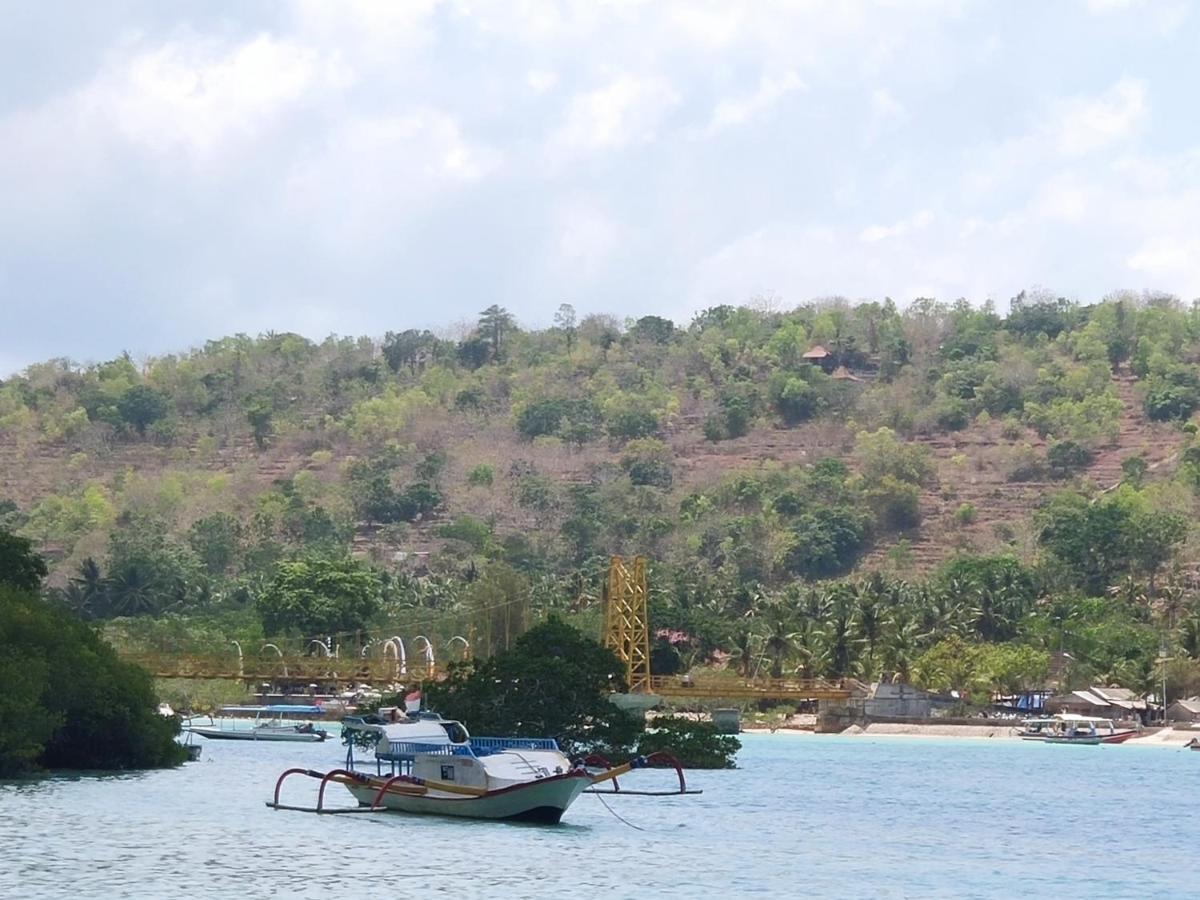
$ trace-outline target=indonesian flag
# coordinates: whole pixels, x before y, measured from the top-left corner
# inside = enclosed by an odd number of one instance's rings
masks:
[[[410,693],[405,696],[405,706],[406,712],[416,712],[420,710],[422,697],[422,693],[419,689]]]

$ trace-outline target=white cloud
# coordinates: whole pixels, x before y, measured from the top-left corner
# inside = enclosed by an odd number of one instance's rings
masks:
[[[350,117],[341,123],[320,147],[300,158],[288,173],[282,186],[281,203],[291,221],[304,222],[313,232],[323,235],[326,244],[358,254],[382,251],[375,240],[401,222],[413,220],[451,192],[467,188],[495,170],[502,162],[502,154],[487,146],[469,142],[455,118],[440,109],[418,109],[386,117]]]
[[[331,62],[322,63],[311,49],[262,35],[240,46],[224,47],[205,41],[173,42],[135,56],[104,75],[78,98],[80,106],[108,119],[124,138],[155,153],[166,154],[182,151],[200,160],[219,153],[230,140],[252,137],[269,126],[273,117],[301,98],[318,81],[344,85],[348,75]]]
[[[1091,14],[1103,15],[1114,12],[1127,10],[1144,4],[1144,0],[1085,0],[1085,5]]]
[[[559,157],[621,149],[629,145],[653,142],[663,117],[680,102],[680,96],[666,79],[657,76],[639,77],[623,75],[603,87],[577,95],[570,101],[564,123],[551,140],[552,154]]]
[[[350,83],[349,73],[335,61],[290,41],[262,35],[238,44],[191,36],[148,47],[136,42],[115,53],[88,84],[40,108],[0,123],[0,132],[21,131],[20,141],[35,152],[38,145],[66,144],[72,154],[90,157],[120,152],[120,144],[170,163],[182,157],[198,165],[213,162],[235,147],[242,147],[269,132],[280,116],[324,90],[343,88]]]
[[[553,215],[553,252],[554,266],[561,274],[578,281],[587,281],[601,273],[625,238],[625,229],[603,206],[596,197],[576,196],[561,202]]]
[[[1110,146],[1131,137],[1142,124],[1147,115],[1146,88],[1143,82],[1124,77],[1101,96],[1078,98],[1062,105],[1056,114],[1057,122],[1053,129],[1058,152],[1070,157],[1081,156]]]
[[[1190,236],[1183,234],[1171,234],[1148,237],[1127,260],[1128,268],[1150,279],[1149,283],[1159,287],[1174,286],[1188,294],[1188,299],[1200,292],[1200,234],[1194,233]]]
[[[907,235],[911,232],[926,229],[934,220],[934,213],[930,210],[926,209],[918,212],[908,218],[900,220],[890,225],[871,225],[861,231],[859,235],[859,240],[864,243],[874,243],[891,238]]]
[[[559,83],[559,77],[556,72],[547,70],[532,70],[526,73],[525,80],[528,87],[536,94],[543,94],[553,89]]]
[[[872,92],[871,99],[872,109],[878,119],[893,120],[904,118],[907,111],[903,104],[896,100],[887,89],[881,88]]]
[[[764,75],[754,93],[735,99],[721,100],[713,111],[708,128],[710,134],[729,127],[742,125],[772,107],[788,93],[806,90],[806,85],[794,71],[789,71],[778,77]]]

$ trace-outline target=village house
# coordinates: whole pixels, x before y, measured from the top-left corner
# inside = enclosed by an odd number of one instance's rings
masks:
[[[1113,687],[1092,686],[1085,690],[1078,690],[1048,698],[1045,702],[1045,711],[1050,714],[1070,713],[1097,718],[1106,718],[1115,720],[1134,719],[1146,724],[1149,706],[1145,699],[1138,697],[1129,689]]]
[[[1200,697],[1177,700],[1168,706],[1166,717],[1169,722],[1186,723],[1195,723],[1200,722]]]
[[[804,354],[803,353],[802,359],[807,362],[818,366],[829,375],[837,368],[837,361],[833,354],[821,345],[816,345]]]

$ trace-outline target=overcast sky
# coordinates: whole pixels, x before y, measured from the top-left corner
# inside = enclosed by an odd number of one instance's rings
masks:
[[[449,2],[348,0],[29,2],[0,0],[0,375],[54,355],[86,360],[179,350],[227,333],[294,329],[312,337],[451,325],[499,302],[527,325],[546,325],[562,301],[588,312],[667,315],[686,322],[694,310],[769,294],[786,306],[822,296],[1007,300],[1020,289],[1039,285],[1086,301],[1118,288],[1167,290],[1189,300],[1200,295],[1200,11],[1169,0],[798,2]]]

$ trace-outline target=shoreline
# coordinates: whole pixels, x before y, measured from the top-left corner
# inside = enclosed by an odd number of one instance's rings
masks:
[[[818,733],[809,727],[784,726],[774,729],[754,726],[742,728],[742,734],[823,737],[851,737],[931,739],[989,740],[1020,743],[1021,739],[1016,733],[1016,726],[984,725],[949,725],[873,723],[864,728],[854,726],[839,733]],[[1183,749],[1189,741],[1200,738],[1200,729],[1181,729],[1167,727],[1127,740],[1124,744],[1113,746],[1154,747],[1168,749]]]

